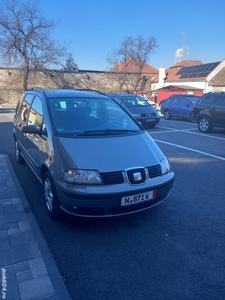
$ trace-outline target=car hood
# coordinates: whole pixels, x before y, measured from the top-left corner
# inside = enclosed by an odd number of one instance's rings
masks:
[[[145,133],[118,136],[102,137],[66,138],[56,137],[55,143],[57,144],[55,148],[60,152],[55,157],[58,155],[63,168],[97,169],[101,172],[117,171],[129,168],[145,166],[145,167],[159,164],[161,160],[165,157],[162,152],[146,131]]]

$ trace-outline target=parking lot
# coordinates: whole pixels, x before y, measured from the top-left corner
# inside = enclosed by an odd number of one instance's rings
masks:
[[[59,221],[54,221],[49,218],[44,210],[41,186],[26,165],[17,165],[14,156],[14,146],[12,136],[12,114],[8,112],[1,116],[0,131],[0,139],[5,142],[0,144],[0,153],[8,154],[20,182],[64,280],[72,299],[85,300],[105,299],[109,300],[132,299],[146,300],[197,299],[225,299],[225,228],[224,224],[225,206],[225,186],[224,182],[225,172],[225,130],[215,129],[211,134],[202,134],[197,128],[197,124],[180,120],[167,120],[161,119],[159,125],[149,131],[149,133],[169,159],[176,176],[175,183],[167,200],[155,208],[144,212],[123,217],[100,220],[84,220],[66,216]],[[134,145],[133,149],[138,155],[142,155],[138,150],[138,145]]]

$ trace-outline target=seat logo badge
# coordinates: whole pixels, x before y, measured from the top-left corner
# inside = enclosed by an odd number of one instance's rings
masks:
[[[133,173],[133,177],[135,182],[140,181],[142,180],[142,176],[140,172],[135,172],[137,173]]]

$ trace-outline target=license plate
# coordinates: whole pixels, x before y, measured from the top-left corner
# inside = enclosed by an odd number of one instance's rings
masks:
[[[155,119],[146,119],[146,122],[155,122]]]
[[[156,190],[152,191],[146,192],[145,193],[139,194],[123,197],[121,199],[121,206],[127,206],[136,204],[152,200],[156,197]]]

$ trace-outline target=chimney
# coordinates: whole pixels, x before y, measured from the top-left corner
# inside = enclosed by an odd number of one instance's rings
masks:
[[[162,64],[160,68],[159,69],[159,86],[162,87],[165,85],[165,81],[166,77],[165,68],[163,64]]]

